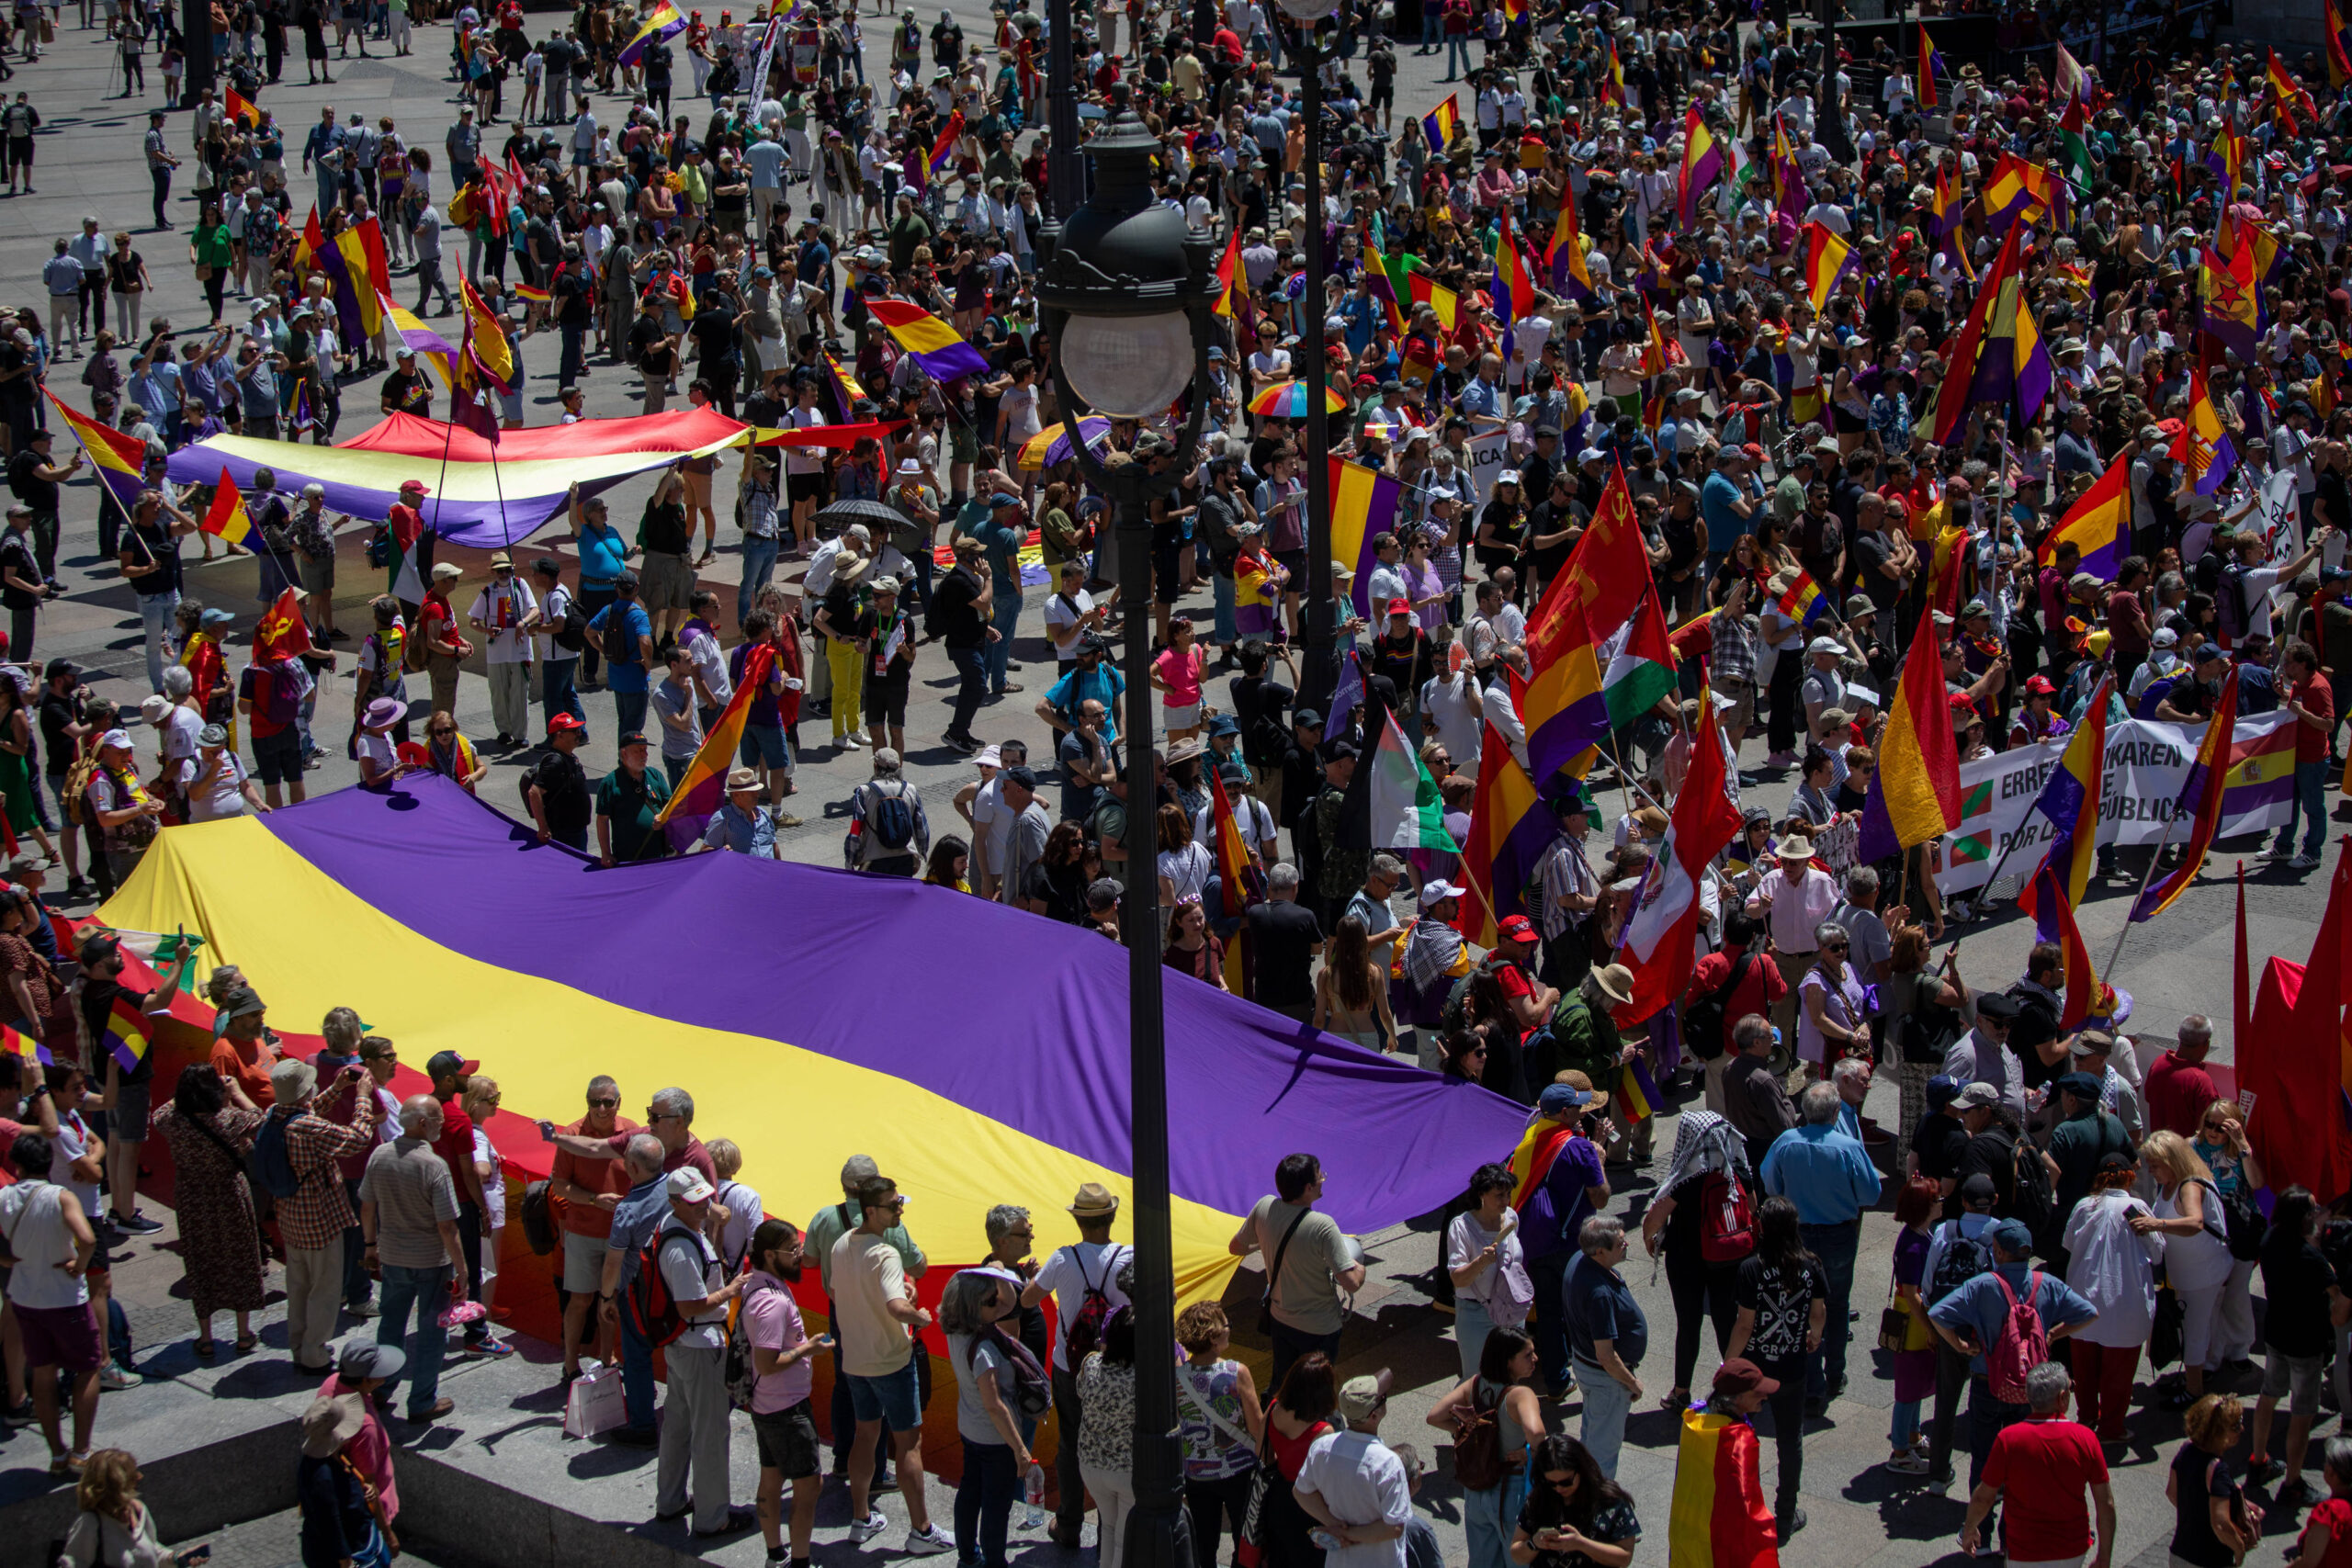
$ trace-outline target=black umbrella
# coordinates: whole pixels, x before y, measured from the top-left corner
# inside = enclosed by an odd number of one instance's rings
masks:
[[[831,525],[828,532],[837,532],[852,524],[865,524],[883,529],[899,529],[911,525],[906,515],[892,506],[877,501],[860,498],[836,500],[814,513],[816,522]]]

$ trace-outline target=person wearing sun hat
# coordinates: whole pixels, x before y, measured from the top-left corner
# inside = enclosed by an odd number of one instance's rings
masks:
[[[745,765],[733,768],[727,776],[724,800],[707,823],[700,841],[703,847],[714,850],[728,850],[763,860],[776,860],[775,840],[776,823],[773,816],[759,805],[760,783],[757,771]]]
[[[362,1397],[356,1393],[317,1396],[305,1410],[300,1419],[301,1441],[296,1480],[303,1562],[380,1563],[388,1561],[388,1548],[371,1509],[368,1486],[355,1468],[340,1461],[343,1450],[368,1424]]]
[[[1812,964],[1818,943],[1815,932],[1833,912],[1838,899],[1837,880],[1826,870],[1812,863],[1815,851],[1804,833],[1792,833],[1782,839],[1775,848],[1776,867],[1762,875],[1747,901],[1746,913],[1766,923],[1770,954],[1785,977]],[[1797,998],[1793,987],[1773,1006],[1772,1021],[1789,1041],[1795,1039]]]
[[[360,768],[362,787],[379,791],[388,789],[398,772],[399,762],[390,730],[405,717],[404,705],[390,697],[379,697],[371,701],[362,714],[361,725],[356,741],[356,755]]]

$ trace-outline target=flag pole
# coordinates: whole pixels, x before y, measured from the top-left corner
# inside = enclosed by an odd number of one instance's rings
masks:
[[[2154,874],[2170,842],[2174,827],[2178,818],[2177,812],[2165,824],[2165,832],[2143,874],[2139,892],[2135,895],[2134,907],[2153,883]],[[2137,923],[2127,916],[2108,964],[2097,976],[2104,983],[2113,972],[2131,931]]]

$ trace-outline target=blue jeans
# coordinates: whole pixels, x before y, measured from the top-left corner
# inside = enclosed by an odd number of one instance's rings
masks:
[[[2023,1404],[2008,1404],[1993,1396],[1988,1378],[1973,1374],[1970,1380],[1969,1417],[1971,1429],[1968,1487],[1972,1492],[1980,1481],[1996,1436],[2006,1427],[2030,1418],[2030,1407]]]
[[[1007,692],[1010,661],[1014,634],[1023,605],[1017,588],[1013,592],[1001,594],[993,606],[992,622],[1001,636],[986,648],[989,685],[992,693],[1001,696]]]
[[[578,698],[575,682],[579,659],[575,655],[547,660],[542,668],[542,704],[544,718],[550,718],[559,712],[570,713],[585,724],[587,716]]]
[[[584,366],[584,326],[562,325],[559,328],[560,342],[559,374],[559,387],[577,384],[579,371]]]
[[[1465,1380],[1477,1375],[1483,1347],[1495,1326],[1490,1314],[1483,1304],[1463,1294],[1457,1287],[1455,1301],[1455,1329],[1462,1375]]]
[[[1214,587],[1214,629],[1211,640],[1219,647],[1230,647],[1239,639],[1236,616],[1236,591],[1233,579],[1228,575],[1216,574],[1212,577]]]
[[[1597,1364],[1578,1358],[1574,1363],[1582,1399],[1581,1439],[1605,1475],[1613,1480],[1633,1399],[1632,1392]]]
[[[1803,1243],[1819,1258],[1828,1282],[1827,1315],[1821,1349],[1806,1357],[1806,1395],[1828,1398],[1844,1384],[1847,1348],[1849,1332],[1848,1318],[1855,1272],[1859,1236],[1859,1220],[1841,1224],[1800,1225]]]
[[[175,589],[160,593],[138,596],[138,604],[142,622],[146,671],[152,689],[161,690],[162,671],[166,661],[177,657],[174,645],[175,614],[180,602],[180,594]]]
[[[634,1435],[648,1436],[656,1433],[652,1348],[633,1327],[627,1312],[622,1313],[619,1337],[622,1353],[624,1400],[628,1416],[627,1429]]]
[[[2324,793],[2329,772],[2328,764],[2324,761],[2296,763],[2293,793],[2287,822],[2280,829],[2274,851],[2283,856],[2291,847],[2299,816],[2304,822],[2303,855],[2315,858],[2320,854],[2326,819]]]
[[[967,1568],[1006,1568],[1010,1515],[1021,1490],[1021,1478],[1011,1445],[977,1442],[967,1438],[962,1440],[963,1470],[956,1495],[953,1521],[958,1562]]]
[[[1898,1450],[1910,1448],[1920,1430],[1921,1400],[1897,1401],[1893,1406],[1889,1439],[1891,1449]]]
[[[1528,1326],[1534,1342],[1544,1388],[1556,1391],[1566,1387],[1570,1370],[1564,1288],[1566,1269],[1577,1254],[1574,1247],[1565,1247],[1540,1257],[1528,1258],[1526,1265],[1534,1292],[1534,1314]]]
[[[412,1305],[419,1319],[415,1348],[410,1352],[402,1373],[411,1381],[406,1410],[412,1420],[433,1408],[438,1398],[437,1384],[445,1354],[446,1334],[437,1321],[448,1303],[450,1269],[447,1263],[430,1269],[382,1264],[380,1313],[376,1338],[378,1344],[401,1347],[406,1338]],[[384,1384],[387,1403],[402,1378],[398,1374]]]
[[[955,700],[948,734],[959,738],[968,737],[970,725],[981,705],[989,687],[988,656],[985,648],[948,649],[948,657],[959,674],[960,682]]]
[[[642,730],[649,705],[649,692],[641,690],[633,692],[615,690],[610,693],[614,700],[616,724],[620,734]]]
[[[1442,39],[1442,9],[1424,5],[1421,15],[1421,31],[1419,42],[1421,48],[1434,48]]]
[[[1494,1489],[1464,1490],[1462,1504],[1469,1568],[1511,1568],[1507,1548],[1515,1530],[1527,1488],[1524,1470],[1509,1475]]]
[[[747,619],[758,592],[771,581],[781,546],[776,536],[755,537],[746,534],[742,542],[742,570],[738,597],[737,616],[739,627]]]
[[[1446,74],[1442,80],[1451,81],[1456,78],[1457,72],[1464,76],[1468,75],[1472,69],[1468,48],[1468,35],[1447,35],[1446,39]]]

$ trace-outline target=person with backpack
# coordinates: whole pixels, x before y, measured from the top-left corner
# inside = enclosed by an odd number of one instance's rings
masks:
[[[1549,1430],[1532,1382],[1540,1364],[1535,1348],[1523,1331],[1500,1324],[1483,1339],[1476,1365],[1453,1389],[1440,1398],[1424,1418],[1428,1425],[1452,1437],[1455,1478],[1463,1492],[1463,1516],[1470,1568],[1501,1568],[1510,1562],[1507,1550],[1530,1486],[1526,1465],[1529,1445],[1542,1440]]]
[[[1939,1071],[1961,1084],[1982,1083],[1989,1085],[2021,1123],[2027,1113],[2024,1067],[2009,1049],[2010,1035],[2023,1010],[2014,996],[1987,991],[1975,996],[1976,1025],[1947,1050]]]
[[[2089,1563],[2092,1568],[2110,1568],[2118,1517],[2105,1454],[2085,1424],[2066,1418],[2066,1403],[2072,1385],[2066,1366],[2044,1360],[2031,1367],[2023,1377],[2028,1416],[2001,1432],[1991,1447],[1982,1481],[1973,1491],[1959,1541],[1963,1553],[1981,1553],[1992,1535],[1985,1523],[2005,1494],[2013,1504],[2002,1549],[2010,1564]],[[2086,1492],[2094,1508],[2083,1506]]]
[[[2133,1190],[2139,1168],[2130,1152],[2111,1152],[2102,1156],[2088,1192],[2069,1212],[2061,1238],[2067,1263],[2064,1272],[2068,1284],[2093,1304],[2099,1315],[2071,1342],[2070,1358],[2083,1422],[2096,1430],[2103,1442],[2118,1446],[2125,1440],[2132,1384],[2141,1351],[2152,1336],[2155,1315],[2157,1271],[2164,1262],[2164,1240],[2154,1234],[2134,1235],[2131,1222],[2152,1213]]]
[[[540,666],[540,695],[544,719],[551,721],[557,713],[567,713],[585,723],[586,715],[578,699],[575,676],[585,644],[587,618],[579,597],[562,581],[562,561],[552,555],[535,560],[531,569],[537,584],[538,604],[526,617],[526,629],[532,635],[532,655]]]
[[[2133,1141],[2120,1119],[2100,1109],[2101,1080],[2086,1072],[2068,1072],[2052,1083],[2060,1117],[2051,1134],[2046,1152],[2053,1169],[2054,1228],[2062,1234],[2074,1207],[2089,1193],[2105,1156],[2115,1154],[2131,1155]],[[2064,1276],[2069,1272],[2064,1247],[2052,1247],[2048,1253],[2053,1270]]]
[[[1968,1483],[1973,1494],[1982,1479],[1994,1440],[2001,1430],[2031,1416],[2025,1379],[2031,1368],[2048,1359],[2051,1347],[2096,1319],[2097,1308],[2056,1276],[2031,1268],[2033,1238],[2026,1224],[2005,1218],[1983,1234],[1990,1243],[1990,1263],[1929,1307],[1929,1317],[1945,1345],[1969,1359],[1971,1457]]]
[[[373,1151],[360,1185],[360,1220],[368,1264],[380,1274],[382,1286],[376,1339],[381,1345],[403,1348],[413,1307],[419,1319],[415,1350],[408,1356],[407,1420],[422,1425],[435,1420],[454,1410],[454,1401],[437,1393],[447,1336],[440,1322],[443,1310],[467,1298],[467,1258],[458,1230],[458,1197],[448,1166],[435,1147],[444,1130],[442,1104],[428,1093],[404,1100],[400,1109],[400,1136]],[[397,1378],[379,1392],[379,1403],[390,1408]]]
[[[919,788],[902,776],[903,761],[895,748],[876,749],[872,758],[873,777],[854,788],[850,801],[852,823],[846,846],[846,861],[850,869],[888,875],[913,878],[930,847],[931,834]]]
[[[1804,1247],[1817,1258],[1826,1279],[1830,1319],[1816,1359],[1809,1347],[1804,1403],[1807,1415],[1817,1415],[1843,1392],[1850,1298],[1859,1247],[1861,1213],[1877,1203],[1881,1189],[1879,1175],[1860,1141],[1838,1126],[1842,1100],[1833,1083],[1809,1084],[1800,1100],[1801,1124],[1780,1134],[1768,1152],[1759,1171],[1764,1191],[1789,1199],[1798,1209]]]
[[[1537,1100],[1534,1152],[1528,1191],[1519,1204],[1519,1236],[1535,1306],[1532,1330],[1546,1390],[1556,1399],[1572,1388],[1569,1343],[1563,1303],[1565,1279],[1577,1254],[1577,1240],[1583,1221],[1604,1208],[1611,1196],[1600,1146],[1585,1134],[1587,1114],[1597,1111],[1604,1098],[1593,1089],[1556,1082],[1546,1084]]]
[[[2244,1332],[2221,1325],[2222,1297],[2231,1289],[2236,1262],[2232,1252],[2222,1195],[2205,1161],[2178,1134],[2161,1130],[2151,1134],[2140,1150],[2143,1172],[2157,1189],[2149,1215],[2130,1222],[2134,1234],[2164,1236],[2166,1282],[2177,1294],[2182,1309],[2182,1382],[2159,1397],[2162,1409],[2183,1410],[2204,1394],[2206,1378],[2226,1360],[2247,1357],[2253,1346],[2250,1316]]]
[[[1682,1112],[1666,1178],[1642,1216],[1645,1249],[1654,1258],[1662,1251],[1676,1316],[1672,1384],[1659,1406],[1678,1414],[1690,1404],[1702,1324],[1712,1323],[1719,1356],[1725,1354],[1737,1312],[1736,1295],[1739,1265],[1754,1250],[1756,1177],[1747,1165],[1744,1141],[1727,1121],[1713,1111],[1692,1108]]]
[[[726,1379],[728,1307],[745,1289],[748,1274],[727,1277],[718,1250],[706,1235],[717,1190],[701,1171],[688,1165],[670,1173],[662,1185],[668,1207],[640,1260],[623,1321],[636,1323],[650,1345],[666,1351],[667,1390],[658,1447],[656,1520],[691,1517],[690,1532],[700,1539],[747,1529],[754,1520],[752,1508],[729,1506],[729,1461],[730,1409]]]
[[[288,1058],[271,1069],[274,1106],[256,1135],[250,1165],[271,1193],[286,1253],[286,1316],[289,1353],[300,1369],[316,1373],[331,1370],[330,1348],[345,1287],[344,1253],[345,1228],[356,1223],[337,1163],[341,1157],[371,1150],[379,1141],[381,1105],[374,1092],[360,1092],[367,1072],[356,1060],[344,1066],[322,1095],[317,1089],[317,1072],[310,1062]],[[356,1095],[356,1115],[343,1122],[327,1116]]]
[[[1244,1258],[1256,1251],[1265,1261],[1267,1283],[1261,1325],[1272,1343],[1272,1384],[1279,1389],[1292,1363],[1309,1351],[1334,1352],[1346,1316],[1340,1297],[1361,1290],[1367,1273],[1357,1248],[1331,1217],[1314,1207],[1323,1190],[1324,1169],[1313,1154],[1293,1153],[1278,1162],[1274,1193],[1260,1199],[1228,1244],[1232,1256]]]
[[[1098,1182],[1081,1185],[1068,1210],[1079,1230],[1080,1241],[1056,1249],[1021,1292],[1021,1305],[1034,1308],[1051,1297],[1057,1318],[1053,1344],[1051,1380],[1057,1434],[1056,1473],[1058,1504],[1048,1539],[1077,1551],[1083,1527],[1086,1494],[1079,1468],[1078,1436],[1083,1420],[1075,1377],[1077,1364],[1101,1342],[1102,1325],[1112,1313],[1128,1304],[1128,1297],[1116,1282],[1122,1269],[1133,1261],[1133,1247],[1110,1239],[1119,1206],[1119,1199]]]

